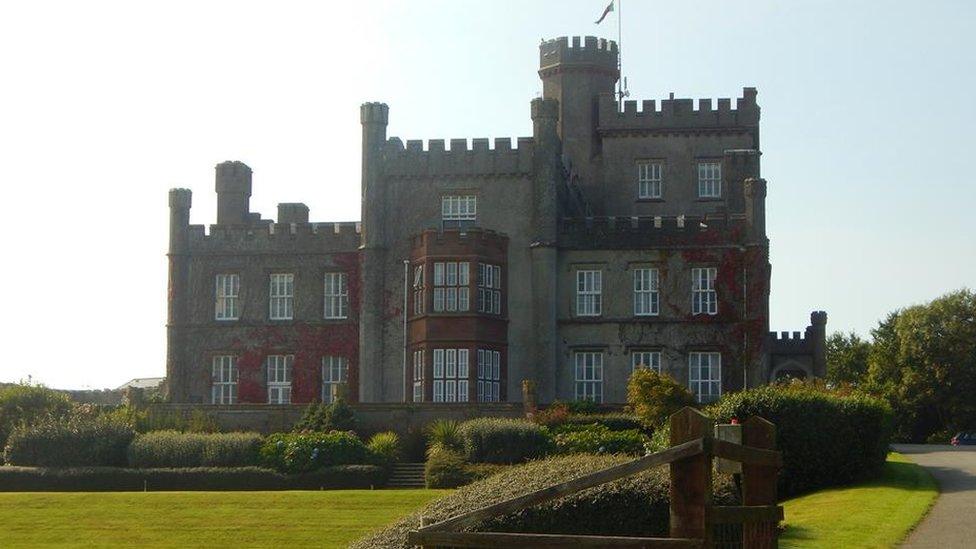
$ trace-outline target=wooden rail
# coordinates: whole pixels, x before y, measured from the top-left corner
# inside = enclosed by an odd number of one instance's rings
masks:
[[[783,517],[782,507],[776,506],[776,475],[782,464],[781,455],[775,451],[775,427],[763,418],[754,417],[744,422],[742,444],[713,439],[713,421],[693,408],[686,408],[670,416],[671,447],[666,450],[497,503],[408,532],[408,543],[425,547],[495,547],[504,546],[527,547],[643,547],[653,549],[718,549],[713,540],[714,525],[742,525],[741,538],[732,545],[746,549],[777,548],[777,524]],[[460,532],[490,518],[509,514],[524,508],[557,499],[663,465],[670,465],[670,538],[486,532]],[[742,506],[712,506],[712,460],[717,457],[742,463]]]

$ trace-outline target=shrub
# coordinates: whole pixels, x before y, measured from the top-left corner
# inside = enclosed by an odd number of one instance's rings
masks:
[[[745,419],[751,416],[760,416],[776,425],[778,449],[782,452],[784,463],[780,476],[780,496],[787,496],[828,486],[846,484],[871,477],[880,471],[885,461],[892,432],[892,413],[890,407],[879,399],[858,393],[838,394],[823,388],[801,383],[766,386],[742,392],[728,394],[720,401],[706,410],[707,414],[722,422],[727,422],[733,418]]]
[[[641,455],[645,452],[645,438],[638,430],[612,431],[604,425],[598,424],[576,426],[556,434],[554,438],[557,453],[564,454],[584,453],[593,454],[618,454]]]
[[[669,416],[686,406],[696,406],[696,400],[686,387],[667,374],[660,373],[648,368],[636,368],[630,378],[627,387],[629,409],[639,418],[646,428],[653,429],[660,427],[666,422]]]
[[[466,458],[469,462],[506,463],[516,463],[546,455],[550,448],[550,440],[547,430],[533,423],[523,420],[496,418],[479,418],[461,423],[460,432],[463,439]]]
[[[130,466],[135,468],[172,467],[182,468],[195,467],[236,467],[258,465],[258,453],[262,440],[261,436],[256,433],[182,433],[174,431],[156,431],[137,436],[130,445],[128,451],[128,461]]]
[[[607,413],[603,414],[585,414],[571,415],[567,417],[558,425],[565,426],[577,426],[597,424],[604,426],[611,431],[617,431],[640,430],[644,427],[640,419],[633,415],[624,413]]]
[[[528,532],[661,537],[668,537],[669,511],[669,483],[667,467],[661,467],[548,502],[505,516],[486,521],[476,528],[483,531]],[[359,549],[374,548],[383,549],[408,547],[405,533],[416,529],[422,517],[427,524],[443,520],[631,460],[627,457],[576,455],[555,457],[512,467],[488,478],[463,487],[376,533],[354,543],[352,547]],[[731,478],[724,475],[715,475],[715,505],[737,505]]]
[[[438,419],[427,426],[426,430],[427,438],[427,455],[439,449],[444,449],[460,453],[464,451],[464,440],[461,434],[459,421],[442,419]]]
[[[927,437],[925,443],[928,444],[940,444],[944,445],[950,443],[952,437],[956,434],[954,431],[946,430],[941,430],[931,434]]]
[[[8,464],[17,465],[59,467],[84,466],[124,466],[126,462],[126,452],[135,432],[127,425],[104,417],[89,418],[52,419],[31,425],[26,425],[16,428],[8,438],[5,450],[5,459]]]
[[[17,427],[48,419],[59,419],[67,416],[73,407],[67,394],[40,386],[17,384],[0,389],[0,450],[4,447],[8,438],[13,430]]]
[[[399,460],[401,453],[401,448],[399,436],[394,432],[388,431],[374,434],[369,440],[367,444],[367,448],[371,456],[378,464],[388,466]]]
[[[550,426],[559,425],[565,422],[570,415],[569,407],[564,403],[559,401],[555,401],[544,409],[535,413],[532,418],[534,422],[544,426]]]
[[[309,472],[326,466],[365,463],[368,456],[368,450],[361,440],[352,432],[333,431],[325,433],[317,432],[295,433],[276,433],[266,438],[259,451],[262,464],[278,471],[291,474]]]
[[[76,491],[80,492],[101,491],[141,491],[198,490],[217,491],[240,490],[305,490],[370,488],[384,485],[388,474],[384,468],[371,465],[344,465],[325,468],[301,475],[284,475],[269,469],[254,467],[230,468],[132,469],[109,467],[64,468],[0,467],[0,492]]]
[[[565,404],[565,405],[571,414],[594,414],[598,412],[599,406],[595,401],[588,399],[572,401]]]
[[[472,473],[466,468],[467,464],[461,454],[443,447],[435,446],[429,453],[425,466],[425,480],[427,488],[454,488],[469,483],[472,479]]]
[[[465,470],[468,474],[471,482],[484,479],[501,472],[507,470],[513,466],[487,463],[469,463],[465,465]]]
[[[106,417],[129,424],[137,433],[144,433],[156,431],[169,431],[209,433],[219,431],[219,426],[214,418],[202,410],[193,410],[187,418],[181,411],[152,407],[142,409],[130,406],[120,406],[106,413]]]
[[[330,404],[314,403],[309,405],[304,412],[303,416],[292,430],[296,432],[354,431],[356,427],[356,420],[353,412],[344,399],[339,398]]]

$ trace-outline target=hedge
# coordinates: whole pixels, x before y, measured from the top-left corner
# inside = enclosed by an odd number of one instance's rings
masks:
[[[570,496],[538,505],[513,514],[489,520],[478,526],[475,530],[492,531],[667,537],[669,528],[669,480],[667,467],[660,467],[615,482],[588,489]],[[351,547],[362,549],[373,548],[406,548],[406,533],[417,528],[422,518],[428,524],[443,520],[615,465],[630,461],[630,457],[612,456],[573,455],[549,458],[509,468],[483,480],[465,486],[442,498],[435,500],[422,509],[373,534],[354,543]],[[738,504],[730,477],[715,474],[715,505],[733,505]]]
[[[554,437],[556,452],[562,454],[584,453],[593,454],[617,454],[644,455],[646,438],[637,430],[631,430],[613,431],[603,424],[590,424],[586,425],[565,426]]]
[[[237,467],[254,466],[258,464],[258,452],[263,439],[258,433],[184,433],[173,431],[155,431],[137,436],[130,445],[128,451],[128,463],[130,467],[141,468]]]
[[[329,466],[366,463],[369,455],[366,445],[352,432],[332,431],[327,433],[317,432],[287,433],[276,433],[266,438],[259,451],[262,464],[283,473],[293,474],[306,472]]]
[[[467,464],[462,455],[449,449],[437,446],[432,449],[425,464],[425,482],[427,488],[455,488],[469,483],[474,479],[467,469]]]
[[[57,467],[92,466],[125,466],[127,462],[127,449],[135,434],[131,427],[123,423],[105,418],[75,418],[67,420],[50,420],[16,428],[9,436],[4,453],[6,463],[13,465]]]
[[[604,414],[586,414],[570,415],[559,424],[560,426],[573,425],[584,425],[595,424],[602,425],[611,431],[643,430],[643,426],[637,417],[626,413],[606,413]]]
[[[255,467],[225,468],[141,469],[104,467],[70,468],[44,468],[5,466],[0,468],[0,492],[75,491],[222,491],[352,489],[385,486],[388,472],[383,468],[371,465],[346,465],[326,468],[301,475],[283,475],[269,469]]]
[[[872,477],[880,472],[885,462],[893,429],[893,416],[890,406],[880,399],[856,393],[842,394],[804,384],[772,385],[727,395],[704,412],[723,423],[735,418],[743,420],[751,416],[760,416],[776,425],[777,433],[777,446],[782,453],[784,464],[779,480],[780,497],[785,497],[830,486],[847,484]]]
[[[547,430],[533,423],[523,420],[496,418],[479,418],[462,423],[460,428],[467,460],[474,463],[495,463],[499,464],[516,463],[546,455],[551,444]]]

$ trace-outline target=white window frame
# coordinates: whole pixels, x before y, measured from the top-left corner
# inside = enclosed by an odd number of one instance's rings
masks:
[[[433,312],[437,313],[448,312],[467,312],[470,308],[470,263],[466,261],[452,261],[442,262],[434,262],[433,281]]]
[[[603,402],[604,360],[602,351],[576,351],[574,355],[575,383],[575,401],[590,400],[598,404]]]
[[[325,319],[348,319],[349,297],[346,272],[326,272],[324,275],[324,306],[323,310]]]
[[[292,320],[294,315],[294,273],[272,273],[269,278],[269,320]]]
[[[237,357],[233,355],[214,355],[212,362],[212,404],[237,404],[239,373],[237,362]]]
[[[323,403],[330,404],[336,401],[340,395],[341,387],[348,383],[348,360],[344,357],[330,355],[322,356],[322,383],[321,400]]]
[[[476,223],[477,211],[477,195],[450,195],[441,197],[442,207],[442,224],[444,228],[463,228],[472,226]]]
[[[663,162],[648,160],[643,160],[636,163],[638,186],[638,199],[658,199],[662,198],[663,192]]]
[[[721,198],[722,194],[722,164],[718,161],[700,161],[698,164],[698,194],[699,198]]]
[[[413,297],[414,301],[413,305],[414,309],[414,315],[423,315],[425,308],[425,287],[424,264],[421,263],[414,266],[413,273]]]
[[[718,311],[717,294],[715,283],[717,276],[717,267],[697,267],[692,269],[692,314],[696,315],[701,314],[716,315]]]
[[[602,270],[576,270],[576,315],[581,317],[600,316],[602,313]]]
[[[469,368],[469,350],[465,348],[433,349],[433,402],[468,402]]]
[[[632,372],[634,371],[639,367],[643,366],[659,373],[662,371],[661,364],[661,352],[658,350],[636,349],[631,351],[631,362]]]
[[[222,321],[234,321],[239,320],[240,316],[239,304],[240,292],[240,279],[239,274],[233,273],[221,273],[215,275],[215,319]]]
[[[722,393],[721,358],[721,352],[690,352],[689,357],[689,389],[695,396],[697,401],[701,403],[711,402],[720,398]]]
[[[423,349],[418,349],[413,352],[413,402],[424,402],[424,365],[425,367],[424,354],[425,354]]]
[[[478,402],[500,402],[500,379],[501,367],[500,352],[488,349],[477,349],[477,398]]]
[[[659,270],[655,268],[640,268],[634,270],[634,316],[655,316],[659,315],[660,300],[660,290]]]
[[[294,359],[294,355],[268,355],[265,362],[266,364],[268,399],[268,404],[291,404],[292,377]]]
[[[483,263],[478,263],[478,269],[477,284],[478,288],[477,303],[477,312],[500,315],[501,313],[501,266]]]

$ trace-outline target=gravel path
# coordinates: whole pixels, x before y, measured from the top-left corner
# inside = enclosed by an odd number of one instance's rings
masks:
[[[976,547],[976,446],[955,447],[946,445],[894,445],[894,449],[925,468],[939,484],[941,492],[932,509],[904,543],[902,548],[932,548],[947,549]]]

